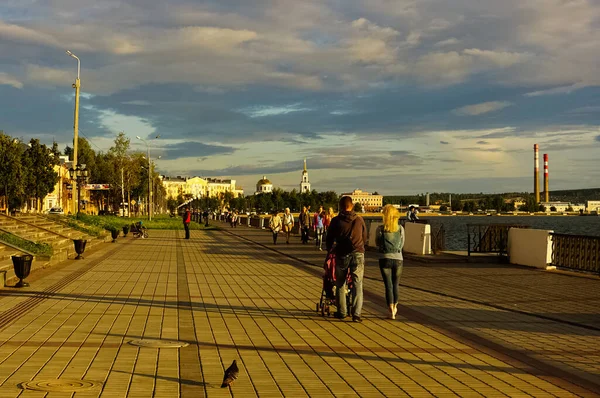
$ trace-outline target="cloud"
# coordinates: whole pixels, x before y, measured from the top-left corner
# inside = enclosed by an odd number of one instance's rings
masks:
[[[440,141],[440,144],[447,145],[450,143],[447,141]]]
[[[524,94],[527,97],[534,97],[546,95],[570,94],[573,92],[585,87],[585,84],[579,83],[573,85],[557,87],[549,89],[535,91]]]
[[[514,104],[506,101],[492,101],[478,104],[465,106],[457,109],[453,110],[453,113],[460,116],[474,116],[496,111],[503,109]]]
[[[487,141],[482,140],[475,142],[480,145],[487,145],[490,143]]]
[[[0,72],[0,85],[8,85],[19,89],[23,88],[23,83],[12,76],[6,73],[2,72]]]
[[[600,135],[599,135],[595,137],[595,140],[599,142],[600,142]]]
[[[217,145],[205,144],[200,142],[188,141],[178,143],[163,145],[156,151],[164,154],[165,158],[170,159],[196,157],[201,158],[207,156],[211,156],[234,153],[236,150],[234,147]]]

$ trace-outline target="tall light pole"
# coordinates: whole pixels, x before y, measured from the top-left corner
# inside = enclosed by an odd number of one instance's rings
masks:
[[[148,171],[148,180],[149,178],[148,186],[149,190],[148,201],[148,220],[151,221],[152,217],[152,203],[153,199],[152,182],[152,169],[150,156],[149,143],[144,139],[139,136],[136,136],[137,139],[140,140],[146,144],[147,149]],[[154,139],[158,139],[161,135],[157,135]]]
[[[73,168],[77,168],[78,162],[78,141],[79,107],[80,83],[80,59],[69,50],[67,50],[66,53],[73,58],[77,60],[77,77],[75,82],[72,86],[75,90],[75,98],[74,121],[74,131],[73,154]],[[80,190],[78,186],[72,185],[72,206],[74,210],[78,209],[77,196],[76,190]]]

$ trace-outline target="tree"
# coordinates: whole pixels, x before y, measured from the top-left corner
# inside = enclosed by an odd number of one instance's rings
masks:
[[[551,212],[556,212],[557,210],[555,206],[551,206],[550,209]]]
[[[539,205],[539,209],[537,209],[541,212],[545,212],[546,211],[546,207],[543,205]]]
[[[24,192],[24,182],[22,177],[23,171],[21,162],[21,158],[23,150],[22,145],[19,141],[7,135],[0,131],[0,166],[0,188],[5,201],[5,210],[7,215],[10,207],[17,205]]]
[[[358,212],[362,212],[363,208],[362,204],[360,202],[356,202],[354,205],[354,209],[353,210],[358,213]]]
[[[445,205],[441,205],[443,206],[440,206],[439,210],[442,212],[446,212],[448,209],[449,208]]]
[[[40,144],[39,139],[32,139],[29,144],[28,148],[22,153],[22,161],[25,172],[25,195],[36,200],[34,208],[41,211],[41,203],[45,196],[54,190],[55,186],[59,179],[58,173],[54,170],[54,166],[59,165],[59,153],[57,144],[55,142],[52,148],[48,148],[46,145]]]
[[[456,200],[452,202],[451,209],[453,211],[459,211],[463,209],[463,203],[457,200]]]
[[[574,210],[572,206],[570,205],[569,205],[566,210],[568,212],[573,212]]]
[[[122,203],[125,203],[125,167],[127,163],[127,153],[130,147],[130,139],[126,137],[125,132],[120,132],[114,141],[114,145],[109,149],[109,153],[113,156],[115,161],[114,166],[114,172],[111,179],[111,183],[121,188]]]

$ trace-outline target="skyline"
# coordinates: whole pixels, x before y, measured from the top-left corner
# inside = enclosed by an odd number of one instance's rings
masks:
[[[135,150],[146,150],[134,137],[161,135],[152,154],[160,174],[233,178],[249,193],[263,174],[285,191],[300,186],[302,162],[306,157],[311,185],[319,191],[349,192],[356,188],[387,195],[426,192],[532,192],[531,148],[537,143],[550,157],[550,190],[595,187],[600,177],[600,88],[596,71],[600,58],[600,5],[584,0],[479,1],[318,1],[207,1],[200,5],[186,0],[163,3],[152,0],[108,1],[101,4],[91,0],[11,1],[0,4],[0,129],[12,136],[70,145],[73,137],[73,88],[77,65],[64,53],[68,48],[81,58],[81,86],[80,135],[90,140],[95,150],[107,150],[120,130],[126,132]]]

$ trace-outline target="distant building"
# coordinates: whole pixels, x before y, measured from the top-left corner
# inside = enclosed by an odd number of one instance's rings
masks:
[[[359,189],[355,189],[352,193],[343,193],[342,196],[351,196],[353,203],[360,203],[366,211],[377,210],[381,208],[383,204],[383,195],[376,195],[363,191]]]
[[[304,159],[304,168],[302,174],[302,179],[300,185],[300,193],[310,193],[311,191],[311,186],[308,177],[308,173],[306,163],[306,159]]]
[[[586,204],[586,211],[590,212],[594,211],[596,212],[600,212],[600,200],[596,200],[598,201],[587,201]]]
[[[585,210],[585,205],[574,204],[567,202],[562,202],[556,201],[554,202],[542,202],[539,204],[544,206],[546,212],[551,212],[554,206],[556,212],[562,212],[571,211],[578,212],[581,210]]]
[[[162,179],[162,183],[166,191],[166,195],[167,199],[176,199],[180,195],[184,195],[186,192],[186,178],[179,176],[175,177],[171,177],[163,176]]]
[[[162,182],[167,194],[167,199],[176,199],[180,195],[195,198],[214,197],[219,198],[227,192],[232,192],[234,197],[243,196],[243,190],[236,186],[236,180],[228,179],[222,179],[195,177],[187,178],[178,176],[176,177],[163,177]]]
[[[265,177],[267,176],[263,176],[263,178],[258,181],[256,185],[256,190],[255,195],[265,193],[271,193],[273,190],[273,184]]]

